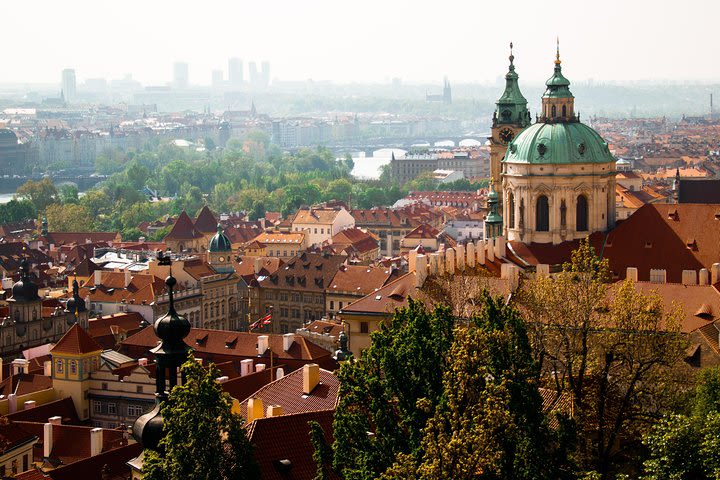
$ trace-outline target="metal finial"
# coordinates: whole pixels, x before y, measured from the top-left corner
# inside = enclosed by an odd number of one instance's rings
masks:
[[[556,40],[557,45],[556,48],[556,58],[555,63],[556,65],[560,65],[561,63],[559,51],[559,35]]]
[[[509,59],[512,66],[514,60],[513,49],[513,44],[514,43],[510,42],[510,54]]]

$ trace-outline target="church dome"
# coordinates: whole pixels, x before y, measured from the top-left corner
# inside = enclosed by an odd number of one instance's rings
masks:
[[[38,293],[38,287],[33,283],[29,277],[29,266],[27,260],[23,260],[20,267],[21,275],[21,279],[12,286],[12,300],[16,302],[31,302],[40,300]]]
[[[510,144],[504,161],[510,163],[547,164],[558,164],[609,163],[615,161],[609,150],[609,146],[595,130],[579,122],[561,122],[557,123],[537,123],[523,130]]]
[[[228,252],[232,250],[231,243],[227,236],[223,233],[223,229],[220,223],[217,226],[217,232],[210,241],[208,249],[211,252]]]

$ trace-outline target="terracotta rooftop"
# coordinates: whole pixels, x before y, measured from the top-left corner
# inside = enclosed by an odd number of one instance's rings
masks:
[[[105,349],[113,349],[116,345],[115,338],[116,334],[131,335],[138,332],[141,328],[141,323],[143,319],[142,314],[135,312],[123,312],[98,318],[90,318],[88,332],[90,336],[94,339]]]
[[[608,234],[604,246],[601,250],[603,257],[609,259],[611,269],[620,279],[625,277],[627,267],[638,267],[639,280],[648,281],[650,269],[665,269],[668,283],[682,283],[682,270],[698,270],[702,268],[710,269],[712,264],[720,260],[720,204],[648,204],[642,207]]]
[[[313,479],[317,471],[317,465],[312,457],[314,448],[310,441],[308,421],[317,421],[323,429],[328,444],[333,444],[333,410],[324,410],[258,419],[251,423],[248,430],[249,439],[255,446],[254,454],[260,468],[263,480]],[[285,471],[281,461],[289,463],[289,471]],[[336,480],[339,478],[331,473],[330,480]]]
[[[270,383],[253,393],[248,397],[261,399],[265,407],[272,405],[280,405],[283,409],[283,414],[287,414],[332,409],[336,406],[339,387],[339,381],[333,373],[327,370],[320,369],[320,381],[310,394],[303,394],[303,369],[300,368]],[[245,414],[247,410],[247,397],[241,404],[241,414]]]
[[[262,244],[267,245],[290,244],[302,244],[306,236],[304,232],[278,232],[273,231],[269,232],[263,232],[253,239]]]
[[[194,223],[195,228],[199,231],[206,234],[213,233],[217,232],[218,219],[206,204],[198,213]]]
[[[221,384],[224,391],[230,394],[231,396],[239,401],[243,401],[260,389],[272,381],[271,372],[276,371],[278,367],[273,367],[273,369],[267,368],[259,372],[254,372],[244,376],[237,376],[226,381]]]
[[[165,242],[169,239],[174,240],[185,240],[203,238],[204,236],[195,226],[192,220],[184,210],[183,210],[175,222],[171,230],[164,239]]]
[[[97,342],[81,327],[76,322],[51,349],[52,354],[72,354],[77,355],[102,351],[102,346]]]
[[[300,291],[316,291],[323,292],[337,272],[340,266],[346,261],[346,257],[337,255],[331,255],[323,253],[303,253],[299,256],[289,259],[279,270],[260,281],[261,288],[286,289]]]
[[[71,397],[65,397],[65,398],[42,404],[30,409],[20,410],[14,413],[6,415],[7,420],[46,423],[50,417],[57,416],[61,416],[63,424],[75,425],[79,425],[80,423],[73,401]]]
[[[302,209],[298,210],[293,221],[293,225],[298,224],[324,224],[322,225],[332,224],[335,220],[340,210],[332,208],[312,208],[308,209]]]
[[[150,304],[165,291],[165,284],[162,279],[146,273],[132,275],[129,284],[125,286],[126,277],[124,272],[102,271],[100,275],[101,284],[96,284],[94,275],[90,276],[87,281],[81,282],[79,295],[83,298],[89,297],[92,302],[128,303],[143,304]]]
[[[328,294],[335,293],[343,293],[355,295],[367,295],[379,289],[388,282],[397,277],[397,271],[390,268],[369,266],[348,265],[348,266],[343,265],[339,269],[330,282],[326,291]]]
[[[415,228],[407,234],[404,238],[419,239],[436,239],[440,232],[439,230],[427,224],[422,224]]]
[[[117,232],[49,232],[46,238],[47,242],[57,245],[80,244],[102,242],[112,243],[112,242],[121,240],[121,235]]]
[[[10,375],[0,383],[0,394],[7,396],[12,393],[19,395],[25,395],[52,388],[53,386],[51,377],[48,377],[41,374],[24,373]]]
[[[344,329],[343,325],[339,323],[331,321],[315,320],[310,323],[302,327],[310,332],[321,334],[326,334],[330,336],[338,337],[341,331],[345,330]]]
[[[268,351],[263,357],[258,357],[257,344],[257,338],[260,334],[253,333],[193,328],[185,339],[186,343],[193,348],[196,354],[233,356],[238,357],[258,359],[265,359],[264,363],[269,364]],[[273,353],[274,360],[278,365],[282,363],[283,359],[319,362],[330,357],[330,352],[298,335],[295,336],[293,344],[287,352],[283,348],[283,339],[282,335],[269,334],[269,345]],[[122,347],[140,347],[148,350],[156,346],[159,340],[155,334],[152,326],[149,326],[121,342]]]

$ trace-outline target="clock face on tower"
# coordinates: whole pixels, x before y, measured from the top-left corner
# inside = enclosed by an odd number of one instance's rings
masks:
[[[512,129],[508,128],[503,128],[499,133],[499,137],[500,141],[504,144],[507,144],[512,140],[514,136],[514,132]]]

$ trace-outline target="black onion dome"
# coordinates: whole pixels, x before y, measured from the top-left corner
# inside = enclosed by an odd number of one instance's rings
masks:
[[[73,295],[68,300],[66,304],[66,313],[73,313],[71,314],[86,312],[86,305],[84,300],[79,295],[79,285],[77,280],[73,280]]]
[[[155,451],[159,451],[159,444],[164,435],[163,428],[164,420],[160,411],[161,407],[160,403],[156,403],[155,407],[149,412],[138,418],[133,425],[133,437],[145,448]]]
[[[29,276],[29,266],[27,259],[23,259],[20,266],[21,277],[19,281],[14,284],[12,288],[12,299],[16,302],[31,302],[40,300],[38,293],[38,287],[31,280]]]
[[[161,344],[157,347],[153,349],[153,353],[178,354],[178,353],[185,354],[191,349],[183,340],[190,332],[191,326],[188,320],[177,313],[174,307],[173,294],[173,288],[178,281],[173,277],[168,275],[165,282],[168,288],[169,300],[169,312],[156,320],[154,324],[154,330],[156,334],[161,340]]]

